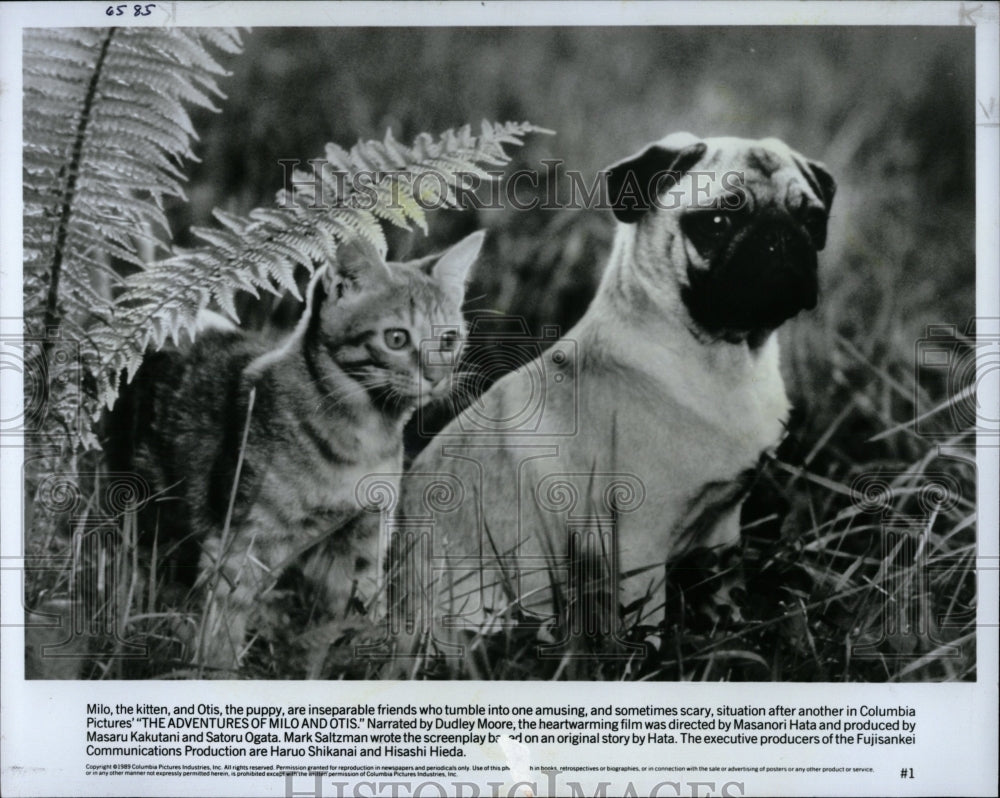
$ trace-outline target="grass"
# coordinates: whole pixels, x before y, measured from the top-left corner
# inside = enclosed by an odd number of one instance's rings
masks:
[[[823,405],[800,413],[774,459],[766,463],[744,507],[742,551],[700,552],[668,567],[665,624],[657,628],[641,624],[638,610],[628,614],[623,639],[642,648],[624,661],[573,655],[560,660],[540,658],[535,626],[515,614],[504,633],[468,638],[469,657],[453,661],[430,653],[411,664],[411,674],[426,678],[614,678],[700,680],[872,681],[970,679],[975,678],[975,471],[968,460],[974,429],[948,433],[960,412],[942,396],[927,395],[922,402],[938,409],[920,423],[936,425],[943,445],[913,430],[919,392],[936,388],[905,383],[903,364],[871,361],[848,339],[834,339],[829,359],[840,365]],[[130,508],[115,519],[120,535],[90,528],[83,513],[71,538],[75,557],[44,596],[91,596],[73,606],[84,610],[89,646],[86,675],[99,678],[184,678],[194,675],[188,666],[191,641],[201,634],[199,594],[179,594],[152,551],[140,566],[136,512]],[[251,678],[301,678],[314,617],[313,599],[289,578],[277,586],[270,605],[278,611],[249,643],[244,674]],[[371,678],[381,673],[385,658],[357,658],[354,647],[382,636],[380,617],[357,613],[351,633],[335,645],[321,671],[329,678]],[[970,345],[955,339],[956,357],[969,357]],[[134,656],[141,645],[149,647],[149,659]]]
[[[196,117],[203,162],[191,171],[190,204],[171,210],[181,244],[190,223],[205,224],[214,205],[240,212],[269,201],[280,180],[279,158],[312,156],[325,141],[377,136],[390,124],[399,139],[485,117],[528,118],[559,133],[529,141],[512,170],[555,156],[588,176],[670,130],[781,137],[806,154],[824,160],[840,184],[826,250],[821,256],[822,295],[818,309],[780,331],[786,381],[796,411],[776,457],[765,463],[743,509],[741,546],[734,552],[698,552],[669,567],[666,624],[653,629],[628,613],[622,638],[641,647],[631,659],[539,658],[532,624],[513,613],[504,632],[467,639],[469,656],[451,660],[430,648],[404,665],[414,678],[853,681],[857,682],[975,680],[976,537],[974,443],[976,419],[969,394],[977,346],[965,327],[973,314],[975,289],[971,30],[863,29],[774,29],[308,31],[266,30],[253,34],[225,89],[230,98],[222,115]],[[135,504],[108,502],[108,487],[118,480],[90,456],[52,470],[71,474],[76,488],[71,504],[41,497],[58,521],[48,528],[27,518],[26,553],[46,565],[27,574],[29,673],[39,677],[189,678],[190,645],[201,621],[201,597],[178,588],[162,547],[139,549]],[[469,290],[469,311],[519,314],[536,335],[544,324],[573,325],[593,294],[614,230],[608,214],[590,210],[517,213],[510,210],[434,214],[429,241],[399,235],[391,241],[396,258],[438,249],[476,228],[488,229],[486,248]],[[313,599],[291,575],[276,586],[273,607],[249,642],[242,674],[249,678],[300,678],[316,617]],[[365,614],[356,611],[320,669],[327,678],[370,678],[388,672],[384,656],[357,657],[355,645],[383,645],[381,600]],[[954,367],[931,369],[918,365],[928,325],[956,325],[942,340]],[[249,302],[241,308],[247,327],[289,324],[288,303]],[[395,69],[382,55],[394,48],[412,55],[408,70]],[[66,657],[39,656],[46,644]],[[410,452],[423,443],[411,429]]]
[[[835,347],[845,366],[874,376],[843,381],[844,405],[820,426],[800,417],[774,459],[766,463],[744,507],[741,549],[721,552],[698,550],[667,568],[666,623],[655,628],[640,622],[643,607],[626,614],[623,641],[638,646],[629,656],[609,659],[578,648],[561,657],[539,656],[538,625],[512,607],[503,633],[464,636],[468,656],[449,659],[430,646],[406,664],[407,675],[418,678],[530,679],[545,678],[673,680],[928,681],[975,679],[975,529],[974,470],[965,459],[940,456],[937,445],[896,422],[913,402],[915,386],[901,383],[864,357],[848,340]],[[180,594],[157,565],[156,554],[140,568],[134,509],[120,516],[121,537],[84,532],[73,537],[80,556],[47,593],[79,594],[75,581],[88,578],[95,603],[86,615],[89,643],[86,675],[97,678],[190,678],[191,641],[200,633],[200,594]],[[242,675],[248,678],[301,678],[315,622],[314,600],[291,573],[272,593],[271,614],[248,643]],[[381,615],[354,613],[345,635],[332,648],[319,673],[329,678],[374,678],[388,672],[385,655],[358,657],[356,647],[384,637]],[[946,404],[930,417],[944,436],[952,425],[955,408]],[[970,430],[941,438],[950,449],[969,452]],[[871,452],[863,463],[851,449],[860,446]],[[148,646],[149,657],[135,657],[140,646]],[[555,606],[572,603],[563,595]]]

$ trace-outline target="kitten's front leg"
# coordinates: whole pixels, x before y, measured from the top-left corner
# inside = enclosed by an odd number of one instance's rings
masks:
[[[320,678],[328,650],[349,631],[366,624],[362,619],[372,611],[376,602],[385,595],[381,567],[384,556],[381,546],[382,519],[380,512],[362,511],[330,536],[324,544],[317,547],[307,558],[302,573],[318,590],[321,606],[325,608],[326,621],[309,632],[308,678]]]
[[[203,543],[201,559],[201,576],[206,592],[205,609],[195,645],[194,661],[199,667],[211,669],[219,677],[231,676],[239,668],[246,646],[246,631],[252,615],[263,601],[262,596],[274,583],[273,568],[282,561],[287,549],[270,540],[265,546],[266,537],[255,535],[251,525],[230,532],[228,539],[223,541],[221,534],[212,535]]]

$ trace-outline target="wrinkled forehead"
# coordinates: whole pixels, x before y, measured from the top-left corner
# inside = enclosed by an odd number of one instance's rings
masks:
[[[754,140],[731,137],[716,137],[704,139],[707,149],[697,168],[727,168],[745,171],[749,178],[769,180],[777,173],[783,170],[799,171],[792,150],[783,142],[774,138]]]
[[[702,140],[708,149],[679,184],[691,200],[705,201],[718,199],[732,193],[736,187],[744,187],[750,201],[756,204],[771,202],[792,207],[809,204],[822,207],[822,201],[811,188],[800,164],[801,159],[783,142],[774,138],[754,140],[731,137],[715,137]]]

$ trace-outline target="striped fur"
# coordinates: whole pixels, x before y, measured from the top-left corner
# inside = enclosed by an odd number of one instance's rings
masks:
[[[189,348],[151,353],[111,415],[107,450],[114,469],[134,470],[148,480],[157,496],[143,511],[145,535],[158,534],[158,551],[172,550],[177,577],[206,591],[205,618],[193,647],[195,663],[226,673],[239,666],[248,630],[269,591],[293,562],[314,585],[327,617],[337,620],[372,594],[377,578],[379,516],[360,505],[355,487],[369,473],[399,473],[402,466],[402,428],[418,405],[444,390],[452,365],[421,356],[421,344],[459,343],[463,330],[461,307],[467,273],[479,251],[483,236],[477,232],[438,258],[387,265],[373,249],[362,244],[342,245],[336,264],[320,270],[309,285],[305,312],[294,333],[277,345],[244,331],[205,330]]]

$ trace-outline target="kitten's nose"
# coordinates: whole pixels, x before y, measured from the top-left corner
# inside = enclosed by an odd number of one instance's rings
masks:
[[[449,374],[453,366],[453,360],[450,353],[434,350],[421,353],[419,366],[421,373],[425,380],[431,383],[436,383]]]

